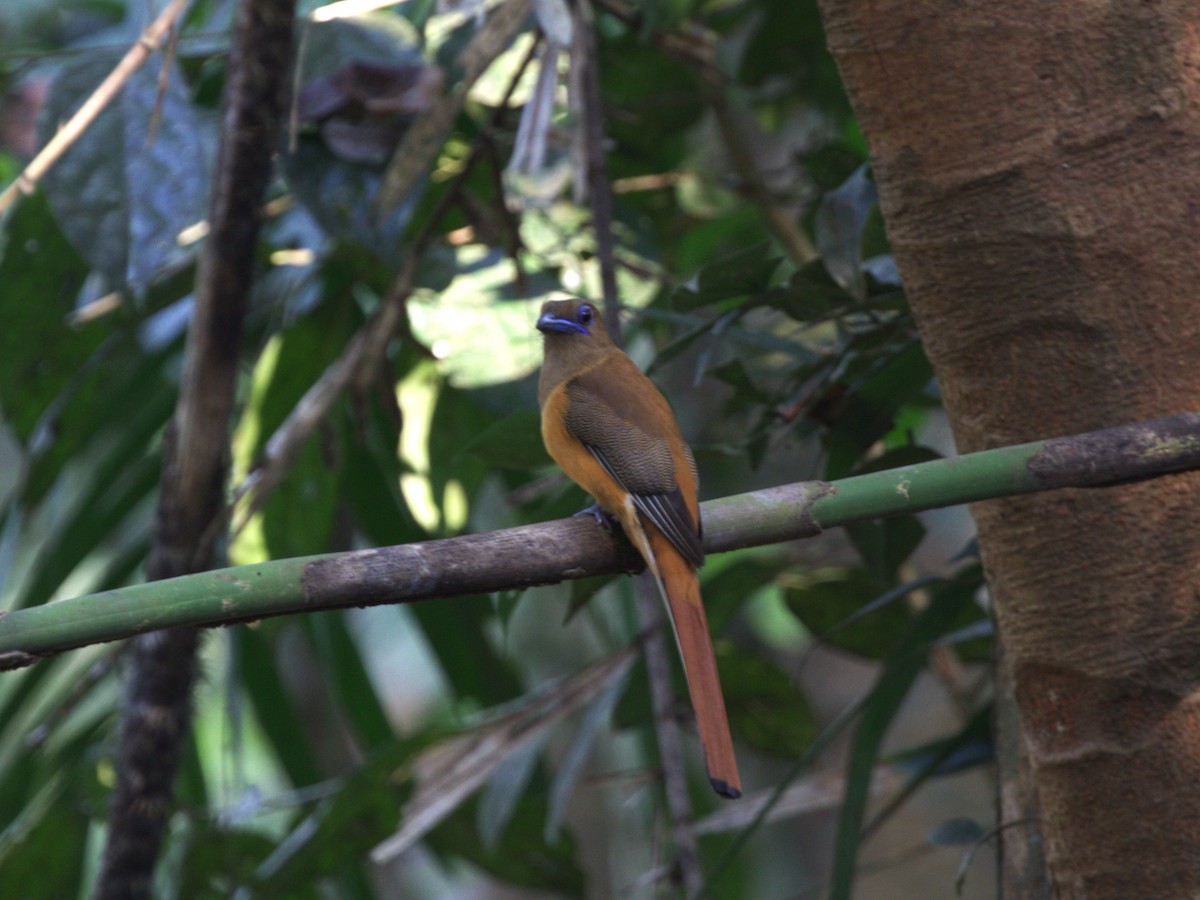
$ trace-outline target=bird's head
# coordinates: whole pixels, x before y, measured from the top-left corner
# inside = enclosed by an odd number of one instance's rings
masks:
[[[577,298],[550,300],[543,304],[536,326],[548,340],[560,336],[583,339],[579,343],[607,344],[608,338],[599,308],[588,301]]]
[[[574,298],[547,301],[543,305],[535,327],[544,335],[544,361],[539,383],[539,393],[544,397],[554,386],[594,365],[600,358],[614,350],[614,346],[603,325],[600,309],[589,301]]]

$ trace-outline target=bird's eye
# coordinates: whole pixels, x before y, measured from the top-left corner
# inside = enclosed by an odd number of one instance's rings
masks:
[[[577,315],[577,319],[580,323],[585,325],[592,321],[593,315],[593,308],[589,305],[585,304],[579,308]]]

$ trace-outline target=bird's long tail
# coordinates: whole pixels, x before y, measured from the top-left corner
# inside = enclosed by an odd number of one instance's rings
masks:
[[[704,751],[710,783],[718,794],[731,799],[741,796],[741,785],[722,691],[696,572],[664,535],[650,525],[644,531],[656,563],[658,581],[668,608],[679,647]]]

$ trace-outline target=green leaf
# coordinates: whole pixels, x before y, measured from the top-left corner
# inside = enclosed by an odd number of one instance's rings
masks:
[[[393,732],[381,699],[367,671],[360,651],[346,624],[347,612],[332,611],[303,617],[302,622],[322,661],[325,676],[340,708],[347,716],[361,747],[370,748],[380,746],[392,739]]]
[[[716,644],[720,678],[732,730],[739,741],[761,752],[788,758],[799,756],[809,747],[819,732],[819,728],[806,699],[785,673],[759,656],[734,649],[728,642],[722,641]]]
[[[932,370],[919,343],[903,337],[895,339],[885,334],[874,334],[855,341],[848,354],[850,361],[841,380],[846,389],[844,401],[833,418],[833,424],[826,438],[828,456],[825,477],[830,480],[844,477],[852,472],[868,449],[892,430],[896,417],[906,404],[927,405],[926,389],[933,379]]]
[[[722,561],[720,568],[710,572],[715,566],[706,566],[699,571],[707,619],[711,634],[720,635],[725,631],[731,621],[753,594],[776,579],[790,564],[787,560],[756,550],[741,553],[738,558],[731,562]]]
[[[830,891],[831,900],[849,900],[857,867],[862,824],[870,789],[870,782],[883,739],[899,708],[925,664],[931,644],[949,629],[961,611],[963,597],[936,598],[913,619],[888,657],[864,706],[849,755],[846,776],[846,792],[837,827]]]
[[[426,837],[424,842],[440,854],[452,856],[474,864],[501,881],[521,888],[556,892],[566,896],[583,896],[585,881],[576,861],[577,849],[569,835],[561,834],[555,843],[543,841],[542,826],[546,816],[545,787],[535,781],[534,788],[522,794],[512,813],[509,824],[494,847],[487,847],[480,841],[476,824],[479,818],[476,800],[466,803]]]
[[[608,137],[618,146],[613,159],[614,176],[620,177],[621,159],[639,159],[644,171],[660,172],[673,170],[685,156],[689,129],[698,121],[706,106],[700,84],[692,70],[651,47],[633,33],[626,33],[622,37],[602,42],[599,66],[602,93],[609,111],[605,116]]]
[[[359,865],[376,845],[394,831],[399,824],[401,811],[412,790],[411,774],[403,767],[420,745],[420,738],[390,743],[345,777],[338,791],[306,814],[298,816],[291,832],[277,843],[271,856],[257,867],[255,874],[256,889],[265,896],[289,897],[308,890],[315,882],[339,872],[349,865]]]
[[[464,452],[477,457],[491,469],[508,469],[526,471],[547,466],[551,461],[542,441],[540,426],[540,414],[533,410],[519,410],[485,427],[465,443]]]
[[[35,821],[11,822],[4,833],[3,847],[0,851],[0,895],[7,897],[71,897],[79,895],[91,824],[85,812],[67,794],[58,796],[56,805],[41,810]],[[43,792],[54,789],[52,781],[44,783]]]
[[[212,900],[230,897],[254,882],[254,873],[259,864],[270,855],[276,843],[262,832],[246,828],[222,827],[219,823],[197,818],[191,821],[185,841],[185,849],[179,873],[179,896]],[[317,896],[314,890],[296,895],[298,899]]]
[[[697,296],[704,302],[712,302],[734,296],[755,295],[762,293],[771,285],[774,274],[780,267],[781,259],[766,242],[761,242],[710,263],[700,270],[697,277]]]
[[[862,569],[816,572],[810,581],[802,587],[785,588],[785,600],[789,608],[813,635],[839,649],[874,659],[884,658],[890,653],[898,637],[910,623],[912,615],[903,603],[891,603],[862,618],[857,618],[858,610],[874,600],[880,594],[877,582]],[[855,619],[850,626],[840,627],[847,619]]]
[[[306,732],[276,667],[274,647],[265,638],[259,629],[237,626],[233,631],[234,638],[232,645],[241,677],[241,682],[251,701],[256,717],[281,765],[294,786],[303,786],[320,781],[322,773],[304,738]]]
[[[866,277],[862,267],[862,236],[871,212],[878,203],[877,191],[865,163],[840,186],[822,197],[815,219],[815,237],[822,261],[833,280],[853,297],[859,300],[866,298]]]
[[[892,581],[900,568],[917,548],[927,531],[916,516],[901,516],[880,521],[855,523],[846,527],[847,533],[862,557],[867,570],[878,584],[886,584]]]
[[[325,302],[278,337],[278,352],[268,373],[262,370],[268,363],[260,362],[252,395],[243,414],[243,428],[252,428],[256,441],[246,455],[253,460],[303,396],[334,361],[362,319],[351,304]],[[342,468],[337,463],[337,450],[342,442],[336,430],[339,420],[335,414],[316,428],[277,488],[268,497],[262,509],[262,532],[271,558],[287,558],[329,551],[334,519],[340,497]]]
[[[301,135],[294,150],[281,158],[285,175],[295,194],[331,238],[354,242],[370,249],[377,257],[393,267],[400,265],[405,252],[403,232],[415,211],[424,187],[422,183],[380,221],[375,209],[375,199],[382,180],[383,166],[352,163],[337,157],[319,135],[308,133]],[[354,62],[391,67],[423,64],[418,33],[402,17],[388,14],[371,14],[306,24],[301,57],[298,63],[300,84],[305,84]]]
[[[410,607],[422,627],[423,632],[458,698],[473,698],[485,706],[496,705],[520,696],[523,690],[513,671],[511,663],[497,654],[488,638],[487,632],[492,613],[491,601],[487,596],[457,597],[453,602],[418,603]]]
[[[181,248],[175,238],[186,227],[203,220],[207,209],[210,157],[214,145],[206,122],[194,113],[186,80],[178,69],[169,66],[160,89],[160,65],[137,68],[118,95],[45,176],[42,185],[64,233],[97,271],[104,273],[113,289],[129,289],[139,298],[159,275],[188,259],[191,251]],[[44,142],[94,90],[118,60],[113,54],[95,52],[79,56],[57,73],[41,119],[40,138]]]

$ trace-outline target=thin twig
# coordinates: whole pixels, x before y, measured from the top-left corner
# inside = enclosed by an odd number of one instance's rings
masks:
[[[676,854],[675,863],[687,897],[694,897],[702,889],[704,881],[699,861],[699,848],[693,825],[686,773],[685,757],[677,720],[674,714],[676,698],[672,685],[671,672],[664,631],[664,611],[653,579],[642,575],[635,583],[639,626],[648,634],[643,646],[655,733],[659,754],[666,805]]]
[[[583,151],[588,199],[592,210],[593,232],[600,272],[605,326],[617,345],[621,344],[620,301],[617,291],[611,189],[608,178],[605,149],[606,135],[603,117],[594,18],[588,0],[579,0],[575,3],[574,40],[572,67],[582,99],[582,114]]]
[[[40,180],[62,155],[85,131],[121,90],[129,79],[161,45],[187,6],[189,0],[172,0],[155,21],[147,27],[117,65],[79,109],[0,195],[0,214],[8,209],[21,193],[32,193]]]
[[[155,105],[148,130],[146,146],[150,147],[154,142],[160,123],[167,90],[170,84],[171,70],[177,55],[180,33],[180,29],[173,23],[168,31],[168,39],[163,58],[156,89]]]
[[[664,615],[655,581],[644,575],[635,585],[639,626],[647,635],[643,648],[649,684],[654,727],[661,765],[665,801],[676,852],[676,865],[686,896],[696,896],[704,885],[697,840],[694,832],[682,742],[674,714],[675,700],[664,628]],[[576,0],[574,7],[574,50],[572,67],[577,73],[582,96],[584,151],[587,184],[601,281],[605,323],[614,340],[620,341],[619,300],[617,292],[611,191],[605,157],[605,131],[602,113],[598,58],[593,16],[589,0]]]

